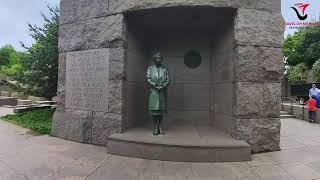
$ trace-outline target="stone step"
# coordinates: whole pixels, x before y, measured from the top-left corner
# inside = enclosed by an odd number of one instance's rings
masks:
[[[18,105],[31,105],[32,103],[32,101],[28,100],[24,100],[18,99]]]
[[[295,116],[293,115],[287,114],[284,114],[280,115],[281,120],[282,119],[289,118],[295,118]]]
[[[289,115],[289,113],[285,111],[280,111],[280,115]]]
[[[120,134],[117,133],[110,136],[108,143],[108,153],[110,154],[129,157],[166,161],[185,162],[234,162],[251,161],[251,146],[244,141],[234,139],[230,135],[226,134],[221,131],[211,127],[170,127],[164,136],[152,136],[152,130],[147,128],[136,128],[130,129],[124,133]]]

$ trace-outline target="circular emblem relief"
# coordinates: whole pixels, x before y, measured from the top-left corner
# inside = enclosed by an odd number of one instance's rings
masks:
[[[199,67],[201,65],[202,59],[201,54],[194,50],[191,50],[187,52],[184,57],[184,64],[188,67],[192,69]]]

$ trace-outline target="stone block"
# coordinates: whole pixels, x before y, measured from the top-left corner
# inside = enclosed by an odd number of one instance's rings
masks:
[[[76,19],[75,18],[75,0],[61,0],[60,3],[60,25],[73,23]]]
[[[108,103],[105,104],[105,106],[108,106],[108,112],[121,114],[123,112],[124,100],[124,90],[125,92],[124,84],[122,80],[111,80],[109,81],[108,94]]]
[[[11,97],[0,97],[0,106],[4,105],[15,106],[18,104],[17,98]]]
[[[64,95],[65,90],[66,86],[66,53],[60,53],[59,56],[58,74],[58,85],[57,90],[59,95]]]
[[[125,76],[125,54],[126,52],[124,48],[123,47],[119,47],[117,48],[110,48],[109,68],[109,79],[112,80],[122,80]]]
[[[280,48],[264,47],[260,47],[259,50],[259,68],[260,78],[262,82],[278,82],[280,83],[284,73],[284,65],[282,49]]]
[[[237,83],[235,87],[235,95],[233,113],[235,117],[244,118],[277,118],[280,116],[280,112],[281,104],[280,97],[281,90],[280,83]]]
[[[110,113],[94,112],[93,115],[92,134],[92,143],[98,145],[106,145],[108,140],[109,136],[115,133],[120,133],[122,130],[122,119],[123,117],[119,114]]]
[[[86,21],[81,21],[73,24],[69,24],[60,26],[59,37],[59,52],[64,52],[89,49],[108,47],[114,46],[118,47],[119,46],[123,46],[124,40],[125,42],[125,37],[123,33],[124,29],[123,28],[123,15],[121,14],[114,15],[105,17],[91,19]]]
[[[75,110],[68,109],[64,110],[59,108],[55,111],[53,118],[53,122],[52,129],[50,134],[53,136],[84,143],[92,143],[92,127],[93,113],[89,111]]]
[[[280,114],[281,104],[281,84],[279,83],[265,83],[263,87],[263,103],[261,108],[262,115],[263,117],[272,118],[279,118]]]
[[[269,11],[279,13],[281,13],[281,1],[277,0],[256,0],[256,9]]]
[[[65,107],[72,109],[86,110],[104,112],[108,112],[108,98],[109,76],[109,62],[110,50],[106,48],[102,49],[97,49],[67,53],[66,58],[66,86]]]
[[[236,47],[235,52],[235,66],[234,70],[235,76],[235,80],[241,82],[258,82],[259,80],[259,59],[258,48],[253,46],[242,46],[240,45]]]
[[[261,112],[263,101],[263,84],[259,83],[236,83],[235,89],[234,110],[233,108],[234,116],[237,117],[244,117],[251,118],[255,117],[255,118],[260,116],[262,112]]]
[[[29,95],[28,98],[28,100],[30,100],[34,102],[37,101],[47,101],[47,99],[43,97],[38,97]]]
[[[284,31],[284,21],[281,13],[274,13],[266,11],[257,10],[251,9],[241,9],[241,7],[238,11],[235,23],[235,40],[238,45],[252,45],[263,46],[282,47]]]
[[[111,0],[93,0],[87,1],[89,0],[75,0],[75,12],[77,20],[78,21],[85,20],[108,15],[109,11],[109,1]]]
[[[267,119],[261,118],[263,119],[236,119],[234,128],[232,136],[238,139],[244,140],[249,143],[252,147],[252,152],[255,153],[270,151],[276,151],[280,150],[280,145],[279,147],[280,139],[280,134],[281,122],[279,118],[271,118]]]
[[[31,105],[32,103],[32,101],[28,100],[22,100],[18,99],[18,104],[16,105]]]

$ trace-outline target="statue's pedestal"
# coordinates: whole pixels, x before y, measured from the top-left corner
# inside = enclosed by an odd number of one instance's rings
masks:
[[[229,135],[224,133],[221,131],[211,127],[175,126],[177,127],[170,127],[167,131],[165,136],[153,136],[151,128],[132,128],[122,134],[114,134],[109,138],[108,147],[108,153],[115,155],[148,159],[159,160],[183,162],[232,162],[251,161],[251,146],[244,141],[240,140],[236,140]]]

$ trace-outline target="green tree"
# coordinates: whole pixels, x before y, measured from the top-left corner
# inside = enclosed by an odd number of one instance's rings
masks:
[[[10,45],[6,45],[0,48],[0,66],[7,65],[9,62],[12,55],[12,54],[16,52],[14,48]]]
[[[22,83],[28,85],[28,93],[38,96],[42,96],[50,99],[56,94],[58,75],[58,59],[59,55],[58,50],[58,40],[59,18],[59,12],[58,8],[47,7],[49,8],[50,16],[48,17],[42,14],[44,21],[44,25],[41,27],[34,25],[28,24],[30,33],[35,42],[31,47],[26,47],[23,43],[22,45],[27,51],[26,55],[23,57],[22,64],[25,70],[16,77],[17,80]]]
[[[299,64],[295,66],[290,67],[290,69],[288,71],[287,76],[290,83],[295,84],[306,83],[308,75],[308,69],[306,65],[302,63]]]
[[[10,54],[8,62],[6,65],[2,65],[0,70],[1,74],[4,74],[10,76],[14,76],[23,71],[23,67],[21,63],[22,58],[24,54],[23,52],[22,52],[15,51]]]
[[[309,68],[307,69],[311,69],[313,65],[320,57],[320,26],[311,26],[313,27],[308,27],[302,28],[298,31],[292,35],[287,37],[284,43],[283,48],[283,52],[286,57],[287,57],[287,61],[288,65],[293,66],[294,66],[301,63],[305,63],[305,65]]]
[[[312,74],[314,78],[315,77],[318,82],[320,79],[320,59],[318,60],[314,63],[312,70]]]

